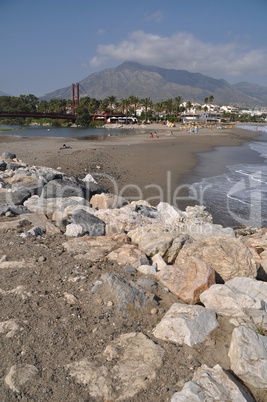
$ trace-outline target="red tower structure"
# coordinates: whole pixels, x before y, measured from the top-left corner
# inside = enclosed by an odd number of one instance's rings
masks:
[[[75,110],[78,105],[79,107],[79,85],[77,82],[76,84],[72,84],[72,114],[75,115]]]

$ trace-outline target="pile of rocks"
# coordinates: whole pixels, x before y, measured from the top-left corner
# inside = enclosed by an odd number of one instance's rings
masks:
[[[6,218],[0,224],[0,230],[16,228],[20,226],[27,228],[21,233],[22,237],[61,235],[63,249],[78,262],[89,261],[94,264],[105,261],[114,263],[127,271],[140,273],[138,281],[128,281],[121,272],[105,272],[92,284],[91,293],[100,295],[106,305],[114,306],[123,317],[130,317],[134,311],[150,308],[151,314],[157,315],[162,302],[157,295],[157,287],[162,289],[161,298],[171,293],[176,300],[149,334],[141,332],[124,332],[106,346],[101,357],[91,360],[86,358],[66,364],[65,369],[76,382],[87,387],[89,395],[97,400],[126,400],[149,388],[164,364],[165,346],[169,343],[191,347],[203,343],[218,326],[220,317],[227,317],[234,327],[228,352],[231,372],[217,363],[213,368],[201,363],[194,371],[191,380],[179,385],[180,390],[171,395],[171,401],[254,401],[253,389],[267,390],[267,229],[255,228],[245,235],[240,232],[214,224],[210,215],[203,206],[187,207],[185,211],[181,211],[162,201],[156,208],[143,200],[131,202],[115,194],[110,194],[89,175],[82,180],[70,177],[60,171],[45,167],[29,166],[17,159],[15,155],[5,152],[0,163],[0,214]],[[31,364],[14,364],[2,380],[15,394],[22,391],[25,383],[33,381],[39,370]],[[16,321],[10,319],[0,322],[0,336],[12,337],[20,329]],[[1,256],[0,269],[8,269],[22,262],[16,261],[7,261]],[[71,304],[75,304],[75,296],[66,293],[64,297]]]

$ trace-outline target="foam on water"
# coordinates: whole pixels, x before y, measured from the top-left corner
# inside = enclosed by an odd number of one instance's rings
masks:
[[[250,130],[250,131],[252,130],[265,133],[267,132],[267,126],[261,126],[247,125],[241,124],[243,125],[237,125],[234,127]]]
[[[233,164],[226,166],[227,170],[226,173],[215,176],[202,179],[201,181],[195,182],[190,186],[190,196],[199,203],[205,205],[215,218],[216,222],[225,225],[233,226],[238,225],[263,226],[267,226],[267,130],[267,126],[261,127],[263,134],[259,143],[255,141],[248,144],[252,152],[258,153],[258,160],[255,164],[255,156],[248,158],[246,163]],[[237,147],[237,152],[242,152],[242,147]],[[254,163],[250,163],[252,159]],[[250,131],[252,126],[249,126]]]

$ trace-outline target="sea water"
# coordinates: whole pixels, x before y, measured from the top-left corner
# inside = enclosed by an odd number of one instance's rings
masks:
[[[260,131],[260,137],[253,141],[237,147],[218,147],[213,151],[199,155],[199,164],[195,170],[187,178],[189,197],[197,203],[206,206],[207,210],[212,214],[215,223],[219,223],[225,226],[238,226],[242,225],[255,226],[267,226],[267,126],[261,128],[249,126],[239,126],[241,128]]]
[[[117,129],[97,128],[92,128],[70,127],[55,127],[33,126],[24,126],[8,125],[0,125],[0,133],[5,136],[12,135],[16,135],[20,137],[46,137],[71,138],[81,140],[97,140],[102,141],[107,140],[111,137],[128,134],[132,134],[132,130],[130,128],[126,129],[122,129],[116,130]],[[7,127],[10,131],[4,131]],[[1,129],[3,130],[1,133]]]

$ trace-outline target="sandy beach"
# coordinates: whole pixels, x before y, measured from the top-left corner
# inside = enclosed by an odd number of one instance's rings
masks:
[[[9,151],[15,153],[17,158],[31,165],[41,165],[59,169],[66,174],[82,178],[89,172],[102,184],[108,187],[109,191],[131,199],[147,199],[152,205],[164,200],[172,204],[182,177],[187,174],[196,166],[198,161],[196,153],[209,151],[218,146],[235,146],[256,138],[258,132],[245,130],[235,127],[224,130],[203,128],[197,133],[188,133],[179,127],[170,128],[159,124],[151,124],[144,127],[136,126],[126,135],[117,135],[119,130],[108,130],[112,133],[102,141],[92,141],[54,137],[22,137],[0,134],[0,152]],[[158,138],[150,138],[150,132],[157,132]],[[71,149],[61,149],[64,142]]]

